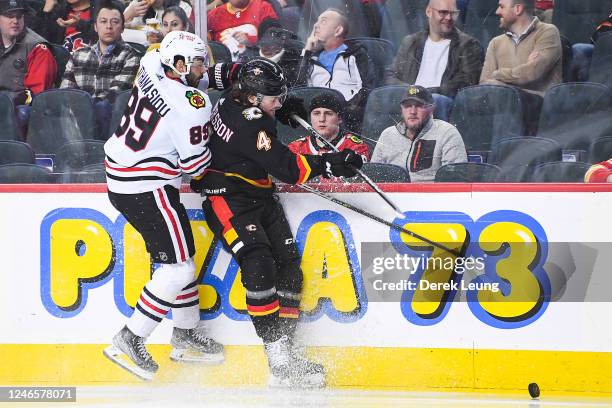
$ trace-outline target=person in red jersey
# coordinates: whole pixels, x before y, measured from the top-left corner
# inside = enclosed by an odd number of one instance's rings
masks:
[[[612,183],[612,159],[598,163],[591,166],[585,175],[584,181],[588,183]]]
[[[309,107],[311,124],[317,132],[336,147],[340,151],[345,149],[349,149],[361,156],[363,162],[369,161],[370,153],[366,144],[358,137],[352,133],[343,131],[342,127],[342,115],[345,104],[344,100],[334,93],[330,92],[323,92],[311,100]],[[288,146],[293,153],[319,155],[323,153],[328,153],[334,151],[330,147],[323,142],[311,136],[306,136],[290,143]]]
[[[237,60],[238,56],[246,50],[246,46],[256,44],[259,25],[266,19],[278,19],[278,17],[269,3],[264,0],[229,0],[225,6],[221,6],[214,9],[209,12],[207,18],[207,24],[209,32],[209,39],[223,43],[228,47],[232,54],[232,60]]]

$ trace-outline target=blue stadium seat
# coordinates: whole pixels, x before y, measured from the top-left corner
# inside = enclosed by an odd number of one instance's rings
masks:
[[[491,39],[503,33],[499,26],[499,17],[495,14],[498,4],[498,0],[470,0],[467,7],[465,23],[463,31],[478,40],[485,51]]]
[[[16,141],[21,140],[19,131],[16,122],[14,105],[9,95],[4,92],[0,92],[0,140],[14,140]]]
[[[590,38],[598,24],[605,20],[612,9],[612,0],[555,0],[553,12],[553,24],[559,28],[560,33],[568,38],[572,44],[577,43],[588,43]]]
[[[588,160],[589,163],[597,163],[608,160],[612,158],[612,136],[605,136],[596,139],[592,141],[589,147]]]
[[[33,100],[29,122],[27,140],[37,154],[54,154],[62,144],[71,141],[95,138],[95,129],[92,99],[88,93],[77,89],[51,89],[40,93]]]
[[[478,85],[461,89],[456,95],[449,122],[457,127],[464,141],[467,151],[487,151],[491,149],[491,145],[502,139],[517,136],[524,134],[525,127],[523,119],[523,109],[521,99],[518,91],[510,86],[487,85]]]
[[[609,88],[601,84],[589,83],[566,83],[553,86],[545,94],[538,127],[538,136],[556,140],[565,149],[580,149],[586,151],[591,141],[599,137],[612,133],[612,94]]]
[[[51,172],[47,168],[35,165],[36,164],[9,164],[0,166],[0,184],[18,184],[25,183],[23,184],[38,183],[53,183],[55,179]]]
[[[577,162],[564,162],[556,162],[544,163],[538,166],[533,170],[533,174],[531,178],[531,182],[539,182],[570,183],[580,183],[584,181],[584,177],[591,165],[587,163]]]
[[[83,170],[84,167],[90,165],[103,165],[105,157],[104,148],[104,142],[97,140],[83,140],[65,143],[57,150],[54,161],[54,170],[57,172],[70,172]]]
[[[482,182],[496,182],[501,181],[501,169],[495,165],[484,163],[450,163],[439,168],[436,173],[434,181],[437,182],[461,182],[465,183]]]
[[[0,140],[0,165],[21,163],[24,164],[35,164],[35,156],[31,147],[26,143],[18,141],[8,140]]]
[[[516,137],[502,140],[492,146],[492,151],[489,162],[498,166],[502,169],[503,176],[505,181],[514,182],[522,182],[530,180],[534,167],[540,164],[551,162],[561,161],[562,157],[561,150],[561,146],[554,140],[537,137]]]
[[[361,171],[374,182],[397,182],[406,183],[410,182],[410,177],[408,171],[404,168],[393,164],[377,163],[364,163]],[[351,182],[361,182],[364,180],[357,176],[357,177],[351,179]]]

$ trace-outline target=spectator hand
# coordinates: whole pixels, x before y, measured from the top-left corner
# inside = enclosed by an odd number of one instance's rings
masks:
[[[132,0],[123,13],[126,21],[127,22],[131,21],[134,18],[140,16],[144,16],[146,13],[149,7],[148,3],[144,0]]]
[[[78,18],[74,17],[71,18],[67,20],[60,18],[59,17],[56,21],[59,26],[63,28],[74,26],[79,20]]]
[[[249,41],[248,40],[248,36],[245,32],[239,31],[237,31],[233,33],[232,36],[235,40],[242,44],[247,45]]]
[[[332,153],[325,153],[321,155],[324,161],[325,168],[322,174],[324,178],[329,178],[333,176],[338,177],[345,177],[349,178],[354,176],[358,173],[354,170],[362,168],[363,160],[361,156],[357,154],[352,150],[348,149],[345,149],[340,152]]]
[[[164,34],[159,31],[155,30],[149,30],[151,31],[147,31],[146,38],[148,43],[151,44],[160,43],[163,39],[163,35]]]
[[[299,127],[299,123],[292,119],[291,115],[295,114],[304,119],[308,116],[304,107],[304,103],[303,99],[298,97],[292,96],[288,96],[282,107],[275,112],[276,117],[280,122],[293,128]]]
[[[528,63],[532,63],[536,62],[540,55],[539,51],[537,50],[533,50],[528,57]]]

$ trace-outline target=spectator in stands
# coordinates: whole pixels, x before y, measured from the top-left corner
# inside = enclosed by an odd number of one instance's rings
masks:
[[[585,182],[590,183],[612,183],[612,159],[599,163],[593,165],[589,169],[585,175]]]
[[[554,4],[554,0],[535,0],[535,14],[539,19],[541,21],[547,23],[552,23],[552,19]]]
[[[288,86],[291,87],[306,85],[306,81],[302,78],[302,82],[298,81],[298,72],[301,59],[301,52],[303,45],[298,39],[296,34],[283,28],[278,26],[274,26],[265,31],[258,42],[256,49],[259,56],[269,59],[280,65],[287,79]],[[266,20],[270,22],[275,20]],[[266,23],[265,21],[262,26]]]
[[[597,27],[590,40],[594,43],[596,43],[599,36],[603,35],[605,33],[612,31],[612,11],[607,18],[607,19],[601,22]]]
[[[44,5],[39,15],[43,24],[38,33],[50,42],[56,44],[63,44],[66,49],[71,52],[92,44],[96,41],[96,34],[94,28],[94,8],[91,0],[66,0],[66,2],[55,0],[45,0]]]
[[[174,6],[179,6],[184,10],[187,16],[191,16],[193,9],[191,5],[188,1],[180,0],[132,0],[124,11],[125,23],[126,28],[123,33],[123,37],[125,41],[136,42],[144,45],[161,42],[163,36],[161,31],[162,17],[165,9]]]
[[[431,0],[425,11],[428,19],[428,29],[405,37],[391,66],[387,71],[385,77],[386,84],[392,85],[401,84],[405,85],[414,84],[428,88],[430,92],[444,95],[453,99],[459,89],[478,83],[483,63],[483,52],[478,40],[462,32],[455,26],[459,13],[455,0]]]
[[[345,104],[345,101],[336,94],[329,91],[326,91],[314,97],[309,106],[311,124],[316,131],[339,150],[350,149],[354,151],[362,157],[363,162],[368,162],[370,155],[369,150],[366,144],[359,138],[353,134],[342,129],[342,116]],[[318,139],[309,135],[289,143],[288,147],[293,153],[317,155],[334,151]]]
[[[224,6],[215,8],[208,13],[207,19],[207,23],[209,34],[209,39],[220,42],[226,45],[231,52],[234,62],[246,50],[246,46],[255,44],[258,38],[258,29],[264,20],[269,19],[278,20],[277,15],[271,5],[264,0],[231,0]]]
[[[500,27],[507,32],[492,39],[487,50],[480,83],[513,85],[521,89],[541,95],[552,86],[562,81],[562,51],[559,31],[554,25],[540,22],[538,18],[534,16],[534,0],[500,0],[496,13],[500,18]]]
[[[32,97],[44,90],[52,88],[57,74],[57,65],[54,57],[48,46],[46,40],[25,26],[24,15],[27,10],[25,0],[0,0],[0,91],[7,91],[15,105],[28,105],[31,101]]]
[[[124,42],[121,37],[124,27],[124,18],[122,5],[115,0],[107,0],[100,3],[95,20],[95,29],[98,34],[99,40],[92,46],[75,51],[68,61],[60,87],[81,89],[89,93],[93,99],[96,112],[97,132],[99,138],[105,140],[108,135],[108,127],[112,111],[112,104],[117,94],[122,91],[131,89],[139,66],[139,56],[135,50]]]
[[[370,90],[376,87],[378,78],[376,78],[372,61],[368,55],[366,48],[353,42],[350,46],[344,43],[349,31],[349,19],[341,10],[329,8],[320,14],[309,37],[306,42],[298,73],[298,81],[306,81],[309,86],[326,87],[338,90],[348,102],[346,118],[346,126],[355,132],[359,132],[367,98]]]
[[[162,39],[171,31],[190,31],[190,23],[184,10],[178,6],[172,6],[164,10],[162,17],[161,31]],[[160,44],[159,42],[155,42],[157,35],[153,36],[146,36],[150,42],[150,45],[147,51],[155,49],[159,49]]]
[[[446,122],[432,118],[435,106],[431,93],[425,87],[413,85],[408,87],[406,95],[401,104],[402,121],[396,125],[387,128],[382,132],[374,150],[371,161],[397,165],[405,168],[409,171],[412,182],[433,182],[438,169],[445,164],[467,162],[467,156],[466,150],[461,136],[455,127]]]

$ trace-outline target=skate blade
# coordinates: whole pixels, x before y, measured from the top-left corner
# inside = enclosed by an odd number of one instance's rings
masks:
[[[181,349],[173,348],[170,354],[170,360],[177,362],[200,363],[210,364],[211,365],[220,364],[224,362],[224,352],[213,354],[200,352],[196,350],[188,349]]]
[[[312,375],[307,375],[298,380],[294,380],[287,378],[283,378],[272,375],[270,375],[268,385],[270,388],[309,389],[317,389],[326,388],[325,379],[323,374],[310,374]]]
[[[150,381],[154,378],[154,373],[145,370],[139,367],[130,360],[128,356],[115,346],[110,344],[103,352],[106,357],[114,363],[141,379],[146,381]]]

